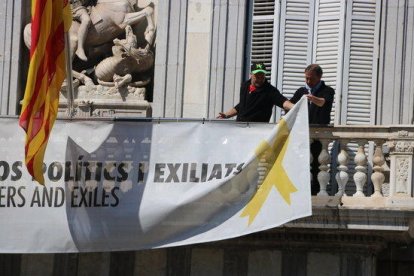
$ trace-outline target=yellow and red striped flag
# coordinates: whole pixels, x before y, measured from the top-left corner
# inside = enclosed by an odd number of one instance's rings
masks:
[[[25,158],[26,165],[29,172],[37,182],[44,185],[43,168],[43,161],[49,136],[55,120],[57,116],[60,89],[66,74],[65,65],[65,39],[64,32],[68,31],[72,21],[70,6],[67,0],[32,0],[31,17],[31,37],[30,62],[25,92],[19,122],[20,126],[26,131]]]

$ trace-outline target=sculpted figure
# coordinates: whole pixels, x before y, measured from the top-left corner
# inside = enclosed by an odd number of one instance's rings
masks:
[[[137,40],[136,36],[133,32],[131,25],[127,25],[125,29],[125,39],[117,39],[117,38],[113,40],[115,46],[118,46],[122,48],[120,49],[116,47],[113,47],[113,55],[122,54],[122,50],[123,51],[130,53],[131,53],[132,49],[134,49],[138,48]],[[121,52],[118,52],[118,50],[121,50]]]
[[[75,53],[81,59],[88,62],[74,67],[73,76],[81,82],[90,86],[94,84],[91,78],[82,72],[85,70],[89,70],[101,61],[94,54],[95,49],[104,48],[105,45],[113,45],[113,40],[119,37],[123,36],[124,32],[128,25],[133,26],[145,20],[147,25],[144,35],[146,43],[145,49],[150,49],[154,40],[155,30],[155,25],[153,21],[153,4],[149,0],[144,7],[141,0],[95,0],[96,4],[91,6],[91,2],[84,0],[72,0],[71,2],[74,8],[77,7],[78,19],[73,21],[69,34],[72,59]],[[25,44],[30,48],[30,23],[25,27],[24,34]],[[142,52],[138,53],[139,50],[131,44],[131,48],[135,55],[142,57]],[[127,59],[131,66],[136,66],[137,60]],[[88,15],[86,7],[88,6],[90,23],[88,23]],[[137,12],[134,7],[141,8]],[[122,72],[119,76],[125,76]],[[137,72],[134,68],[132,71]],[[86,25],[90,25],[84,29]]]
[[[125,39],[114,39],[114,45],[112,48],[113,56],[106,58],[95,67],[95,74],[98,80],[99,84],[107,86],[124,86],[134,80],[136,80],[133,75],[147,71],[153,64],[154,60],[154,56],[152,52],[146,48],[142,49],[137,47],[137,40],[132,29],[129,25],[125,29],[126,34]],[[148,81],[139,81],[131,84],[132,85],[138,87],[145,85]]]
[[[87,57],[85,53],[84,46],[88,31],[89,28],[91,24],[91,20],[88,13],[87,8],[86,8],[90,1],[86,0],[70,0],[71,7],[72,11],[73,20],[76,20],[80,22],[80,25],[78,31],[78,43],[77,47],[76,54],[80,59],[86,61]]]

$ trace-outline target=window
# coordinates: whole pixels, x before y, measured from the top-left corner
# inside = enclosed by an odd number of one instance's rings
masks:
[[[304,68],[311,63],[319,63],[324,71],[323,80],[335,89],[336,93],[335,101],[331,118],[331,123],[342,124],[373,124],[375,120],[375,107],[378,45],[379,33],[379,18],[381,2],[373,0],[314,0],[285,0],[277,1],[255,0],[253,7],[250,60],[255,61],[262,61],[271,69],[270,80],[286,97],[290,98],[297,88],[304,85]]]

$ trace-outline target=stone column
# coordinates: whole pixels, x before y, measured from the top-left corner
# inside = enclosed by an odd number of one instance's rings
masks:
[[[2,0],[2,7],[0,11],[0,39],[1,42],[0,47],[0,115],[16,115],[18,111],[19,102],[23,96],[25,76],[21,69],[27,66],[28,58],[28,52],[25,48],[25,53],[27,56],[22,59],[22,54],[24,46],[21,37],[21,30],[23,27],[25,20],[30,17],[30,1],[14,0]]]
[[[184,91],[183,98],[183,117],[206,117],[208,106],[207,98],[208,99],[209,88],[207,85],[209,78],[209,54],[211,42],[211,27],[213,7],[211,1],[196,1],[188,1],[187,13],[188,11],[186,26],[185,62],[184,83],[183,87]]]

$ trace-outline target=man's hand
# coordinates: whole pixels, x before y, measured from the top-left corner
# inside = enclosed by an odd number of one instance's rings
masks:
[[[217,117],[217,119],[227,119],[232,117],[236,115],[237,115],[237,110],[235,108],[231,108],[229,111],[225,112],[220,112]]]
[[[219,119],[227,119],[228,117],[225,113],[221,112],[220,112],[216,118]]]
[[[292,107],[293,109],[294,104],[288,100],[286,100],[283,104],[283,109],[287,110],[288,112]]]

